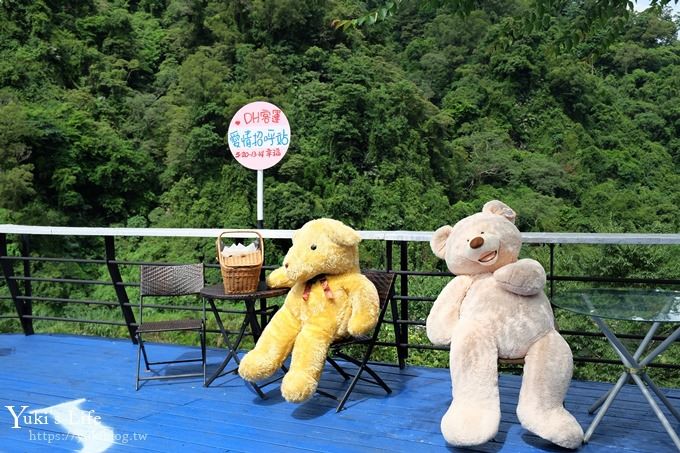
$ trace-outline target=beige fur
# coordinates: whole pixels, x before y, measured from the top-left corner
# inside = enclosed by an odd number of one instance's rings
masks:
[[[289,370],[283,378],[281,389],[284,398],[290,402],[302,402],[314,394],[324,365],[329,345],[336,339],[349,335],[361,335],[371,330],[377,322],[379,303],[376,287],[359,271],[358,243],[362,240],[357,232],[337,220],[327,219],[316,219],[307,223],[293,235],[293,244],[284,259],[284,265],[271,273],[266,280],[270,287],[291,287],[283,305],[267,326],[254,348],[242,360],[239,367],[239,373],[245,380],[254,381],[270,377],[293,351]],[[306,301],[303,296],[307,282],[321,274],[325,275],[332,295],[331,299],[319,281],[312,284]]]
[[[524,375],[516,412],[523,427],[560,446],[573,449],[582,445],[583,431],[578,423],[562,404],[571,379],[573,363],[571,349],[555,329],[551,306],[543,291],[546,280],[545,272],[540,263],[530,259],[518,260],[522,237],[514,224],[515,212],[502,202],[494,200],[486,204],[481,212],[463,219],[453,226],[443,226],[432,236],[431,247],[435,255],[445,260],[449,268],[456,276],[442,291],[430,311],[426,324],[428,338],[436,345],[450,345],[450,365],[453,388],[453,402],[441,420],[441,429],[446,441],[455,446],[479,445],[490,440],[497,434],[500,418],[497,358],[525,358]]]

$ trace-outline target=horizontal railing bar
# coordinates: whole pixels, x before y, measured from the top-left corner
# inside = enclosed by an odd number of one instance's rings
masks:
[[[147,308],[162,308],[178,310],[193,311],[202,311],[202,307],[188,306],[167,305],[157,304],[145,304],[144,307]],[[242,315],[246,313],[244,308],[243,310],[233,309],[218,309],[216,310],[220,313],[234,314],[238,314]],[[127,303],[123,306],[128,306],[134,308],[139,308],[139,303]],[[257,308],[254,313],[258,315],[263,313],[263,310]],[[206,313],[212,313],[212,310],[206,307]],[[268,313],[270,311],[265,310],[264,313]],[[273,306],[268,306],[269,309]]]
[[[567,281],[590,282],[595,282],[628,283],[662,284],[671,285],[676,284],[680,284],[680,279],[656,279],[646,278],[624,277],[603,277],[571,276],[548,276],[548,279],[555,281]]]
[[[56,283],[79,284],[104,285],[114,286],[113,285],[112,281],[89,280],[74,279],[62,278],[52,278],[32,277],[20,276],[17,275],[10,277],[10,280],[23,281],[28,281],[45,282]]]
[[[237,229],[204,229],[182,228],[102,228],[80,227],[38,226],[9,224],[1,224],[0,233],[13,234],[76,236],[181,237],[215,238],[225,231],[241,231]],[[532,244],[592,244],[601,245],[605,244],[648,245],[680,245],[680,234],[620,233],[584,233],[562,232],[522,232],[522,242]],[[429,242],[432,236],[433,231],[359,231],[361,238],[369,240],[423,242]],[[295,230],[282,230],[260,229],[257,231],[266,239],[291,239]]]
[[[574,336],[591,337],[595,337],[606,338],[604,334],[600,332],[584,331],[559,330],[560,334],[565,335]],[[638,334],[616,333],[617,337],[624,339],[631,339],[640,340],[644,338],[644,335]],[[655,341],[664,341],[668,336],[662,336],[656,335],[651,338]],[[680,341],[677,343],[680,344]]]
[[[0,315],[0,319],[19,319],[18,315],[14,314],[15,315]]]
[[[400,300],[418,302],[434,302],[436,299],[436,297],[428,296],[407,296],[393,295],[395,296],[391,296],[396,300]]]
[[[106,261],[101,259],[63,258],[48,257],[32,256],[0,256],[0,260],[15,261],[26,261],[49,262],[79,263],[84,264],[106,264]]]
[[[424,345],[422,344],[385,342],[379,341],[375,345],[385,347],[408,347],[413,349],[428,350],[438,350],[443,352],[447,352],[451,349],[447,346]],[[592,357],[574,357],[573,360],[579,362],[584,362],[608,364],[622,366],[622,363],[613,359],[604,359]],[[668,364],[652,363],[646,366],[651,367],[669,369],[680,369],[680,365]]]
[[[99,324],[112,325],[126,327],[126,323],[120,322],[97,320],[87,319],[71,318],[55,317],[35,315],[24,315],[23,318],[36,320],[43,321],[52,321],[75,322],[84,323]]]
[[[114,307],[114,306],[118,306],[118,302],[112,302],[93,300],[86,300],[76,299],[62,298],[39,296],[17,296],[17,299],[21,300],[42,301],[46,302],[69,303],[91,305],[98,305]]]

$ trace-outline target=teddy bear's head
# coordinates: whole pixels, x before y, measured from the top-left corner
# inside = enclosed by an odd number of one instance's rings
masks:
[[[308,222],[293,234],[292,239],[293,244],[284,258],[283,265],[287,278],[293,282],[306,281],[320,274],[337,274],[359,271],[359,258],[358,245],[361,240],[360,236],[356,231],[339,221],[326,218],[321,218]]]
[[[445,260],[450,271],[456,275],[475,274],[492,272],[505,265],[517,261],[522,242],[520,233],[514,224],[516,214],[511,208],[499,201],[494,200],[485,204],[481,212],[467,217],[459,221],[452,227],[448,225],[443,226],[435,232],[430,242],[431,247],[435,255]]]

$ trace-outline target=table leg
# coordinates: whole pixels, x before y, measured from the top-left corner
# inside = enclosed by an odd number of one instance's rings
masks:
[[[230,341],[227,333],[215,304],[213,299],[208,299],[210,305],[220,332],[227,347],[230,352],[234,349]],[[238,357],[236,359],[237,363],[239,362]]]
[[[607,411],[613,402],[614,399],[621,389],[625,383],[628,375],[628,373],[623,373],[610,392],[606,398],[602,406],[591,423],[586,432],[584,436],[584,442],[588,442],[594,431],[601,421]]]
[[[680,414],[675,408],[670,401],[666,396],[653,382],[649,376],[645,373],[641,373],[640,375],[645,382],[649,388],[651,388],[658,397],[666,406],[669,410],[675,417],[680,422]]]
[[[660,409],[642,380],[638,375],[632,374],[631,376],[640,389],[655,413],[673,441],[677,449],[680,450],[680,439],[677,434],[674,430],[665,416]]]
[[[661,324],[660,322],[655,322],[650,328],[642,341],[639,345],[633,357],[637,361],[645,350],[646,350],[653,337]],[[603,395],[588,409],[588,413],[591,414],[597,410],[602,404],[604,402],[611,391],[611,389]]]
[[[644,349],[641,344],[634,356],[630,353],[619,339],[613,333],[602,319],[595,317],[591,317],[607,338],[612,346],[619,356],[626,369],[619,379],[597,414],[584,436],[584,443],[588,440],[603,417],[628,377],[630,377],[640,389],[653,411],[664,427],[676,446],[680,451],[680,439],[652,396],[648,388],[648,385],[680,422],[680,415],[667,398],[643,370],[656,357],[667,349],[680,335],[680,328],[677,329],[659,345],[646,357],[638,363],[638,358]],[[648,332],[643,342],[649,343],[659,323],[655,323]]]
[[[246,316],[251,328],[251,332],[253,339],[255,343],[258,341],[261,334],[261,328],[259,322],[258,324],[257,316],[255,312],[255,300],[247,300],[246,303]]]
[[[240,364],[240,359],[238,358],[237,349],[244,335],[248,322],[247,317],[243,322],[240,329],[234,344],[232,345],[228,343],[229,352],[223,361],[217,369],[206,382],[206,387],[210,385],[216,378],[221,376],[223,371],[231,360],[233,357],[237,364]],[[226,332],[223,329],[223,331],[226,336]]]

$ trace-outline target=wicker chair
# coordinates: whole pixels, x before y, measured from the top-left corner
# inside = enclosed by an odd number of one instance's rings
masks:
[[[374,284],[378,292],[380,305],[378,321],[373,331],[369,335],[358,337],[352,337],[334,342],[330,347],[327,361],[342,375],[345,380],[351,379],[349,386],[341,397],[317,389],[317,393],[338,401],[336,412],[340,412],[344,407],[349,397],[359,380],[381,387],[388,395],[392,390],[368,363],[376,343],[387,309],[390,304],[394,291],[395,273],[380,271],[363,271],[364,275]],[[354,346],[364,346],[364,354],[357,358],[346,352],[348,348],[353,349]],[[356,370],[350,371],[338,363],[334,358],[340,358],[356,366]],[[363,376],[364,372],[368,373],[368,377]]]
[[[191,264],[187,265],[142,265],[140,275],[139,324],[136,331],[136,338],[138,343],[136,385],[138,391],[141,381],[177,378],[197,377],[202,376],[205,384],[206,376],[205,305],[205,301],[203,300],[202,317],[198,319],[184,319],[144,322],[143,317],[145,309],[150,308],[150,304],[145,307],[145,298],[161,296],[167,297],[198,294],[204,286],[204,269],[203,264]],[[142,335],[182,331],[198,333],[201,347],[201,357],[197,358],[170,360],[150,362],[148,358]],[[142,355],[147,371],[152,371],[150,366],[194,362],[201,362],[203,372],[160,375],[140,377],[140,368]]]

